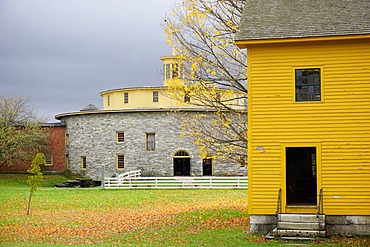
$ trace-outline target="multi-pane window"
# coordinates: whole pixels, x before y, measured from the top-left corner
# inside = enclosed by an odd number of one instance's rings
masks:
[[[149,151],[155,151],[155,133],[146,133],[146,150]]]
[[[170,70],[171,72],[170,68],[170,64],[166,64],[164,65],[165,75],[164,73],[165,79],[170,79],[170,74],[171,76]]]
[[[110,106],[110,95],[108,95],[107,98],[107,106]]]
[[[117,169],[124,169],[124,155],[122,154],[117,154],[116,159],[117,165]]]
[[[295,90],[296,98],[295,98],[297,102],[310,101],[321,101],[321,77],[320,68],[313,68],[309,69],[295,69]]]
[[[123,132],[119,131],[121,132],[116,132],[116,141],[119,143],[123,143],[124,141],[124,132]]]
[[[124,103],[127,104],[129,99],[129,97],[128,92],[125,92],[124,95]]]
[[[84,170],[87,168],[87,163],[86,158],[87,157],[83,156],[81,158],[81,169]]]
[[[178,63],[174,63],[173,65],[172,63],[172,78],[178,78],[178,74],[180,74],[178,72],[179,68],[178,67]]]
[[[186,92],[184,96],[184,102],[190,102],[190,93],[188,92]]]
[[[153,102],[159,102],[159,95],[158,91],[153,91]]]
[[[45,159],[45,166],[52,166],[52,156],[50,154],[46,154],[44,155]]]

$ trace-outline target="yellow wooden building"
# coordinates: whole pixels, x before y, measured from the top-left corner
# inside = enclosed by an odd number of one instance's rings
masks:
[[[280,215],[294,213],[302,216],[310,214],[323,215],[322,231],[328,235],[337,234],[345,235],[360,234],[370,234],[370,4],[368,0],[347,1],[343,0],[310,1],[300,0],[290,1],[276,0],[272,1],[266,0],[259,1],[247,0],[236,38],[237,45],[241,48],[247,48],[248,60],[248,84],[249,167],[249,210],[252,232],[267,232],[279,225]]]

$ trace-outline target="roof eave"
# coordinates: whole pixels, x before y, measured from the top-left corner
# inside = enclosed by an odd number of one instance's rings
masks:
[[[358,35],[350,35],[332,36],[328,36],[306,37],[298,37],[286,38],[266,39],[262,39],[240,40],[236,40],[235,42],[238,47],[242,49],[252,45],[270,44],[287,43],[305,42],[326,41],[350,40],[359,39],[370,39],[370,34],[360,34]]]
[[[56,115],[54,119],[60,120],[65,117],[77,116],[82,115],[102,114],[117,113],[123,113],[144,112],[195,112],[212,112],[217,111],[211,108],[203,107],[205,108],[191,107],[165,107],[161,108],[129,108],[125,109],[107,110],[103,110],[95,111],[87,112],[89,111],[81,112],[82,111],[76,112],[64,113]]]

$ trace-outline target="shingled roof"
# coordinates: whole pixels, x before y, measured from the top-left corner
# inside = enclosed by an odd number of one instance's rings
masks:
[[[243,14],[239,26],[239,30],[236,35],[235,41],[242,40],[248,41],[255,40],[278,39],[312,37],[333,36],[370,34],[370,0],[272,0],[246,0]]]

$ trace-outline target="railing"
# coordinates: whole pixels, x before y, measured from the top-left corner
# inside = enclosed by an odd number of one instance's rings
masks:
[[[125,179],[133,177],[140,177],[141,175],[141,170],[136,170],[132,171],[126,172],[125,173],[118,175],[118,181],[121,182],[125,181]]]
[[[321,188],[318,196],[319,198],[318,209],[318,213],[317,213],[318,215],[323,214],[323,189]]]
[[[104,178],[104,188],[107,189],[208,189],[206,188],[215,189],[248,189],[248,177],[126,177],[122,178],[116,177],[109,178]]]
[[[321,187],[318,197],[319,200],[318,205],[318,210],[317,215],[319,231],[322,231],[323,229],[322,219],[323,209],[323,190]]]
[[[276,233],[278,237],[279,235],[279,228],[280,216],[282,212],[282,189],[280,188],[278,192],[278,197],[276,213],[275,212],[276,220]]]

